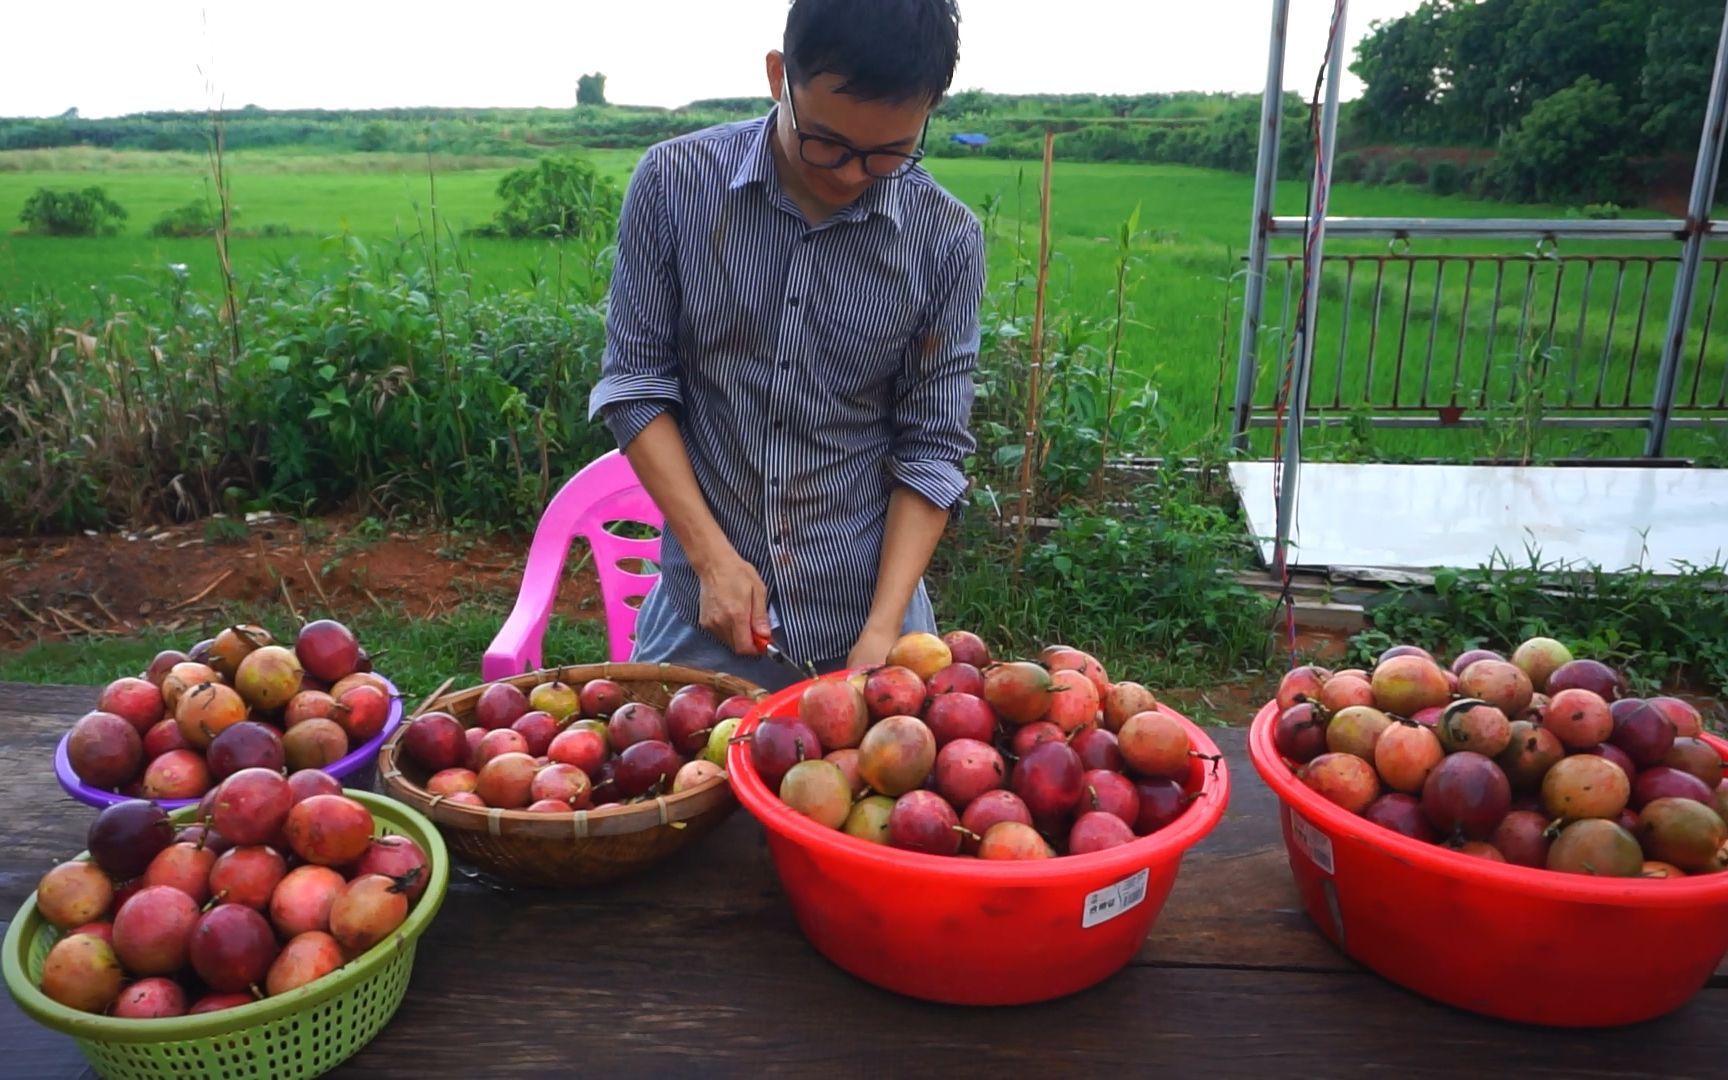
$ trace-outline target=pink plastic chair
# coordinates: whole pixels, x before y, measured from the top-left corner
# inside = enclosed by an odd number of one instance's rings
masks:
[[[486,682],[541,668],[543,638],[572,540],[581,535],[591,547],[607,624],[611,661],[626,662],[631,656],[638,605],[658,577],[658,573],[636,573],[620,564],[631,559],[658,564],[664,518],[648,492],[641,486],[627,458],[615,449],[590,463],[563,485],[542,515],[532,541],[519,594],[510,616],[483,655],[482,677]],[[612,522],[632,522],[654,527],[654,539],[633,539],[614,534],[605,527]]]

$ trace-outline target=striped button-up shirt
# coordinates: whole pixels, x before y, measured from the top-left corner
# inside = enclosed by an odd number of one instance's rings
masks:
[[[940,507],[952,509],[967,491],[961,463],[976,447],[969,430],[986,259],[979,220],[919,167],[899,179],[877,182],[854,204],[813,228],[782,187],[771,153],[772,111],[766,118],[723,125],[657,144],[647,151],[631,177],[621,213],[601,379],[590,397],[590,415],[602,415],[621,448],[663,411],[676,415],[700,490],[737,552],[761,573],[790,654],[812,660],[844,658],[860,633],[872,604],[890,492],[899,483]],[[699,583],[675,534],[662,540],[661,589],[687,623],[698,620]]]

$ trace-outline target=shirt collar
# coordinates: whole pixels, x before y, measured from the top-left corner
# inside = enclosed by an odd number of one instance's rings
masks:
[[[770,140],[778,117],[779,106],[775,105],[766,116],[756,120],[746,153],[728,184],[729,190],[737,190],[754,183],[761,183],[771,198],[783,191],[774,162]],[[857,200],[836,215],[837,220],[852,222],[862,221],[871,215],[880,215],[897,227],[902,224],[900,186],[905,182],[903,178],[897,181],[880,181],[874,184]]]

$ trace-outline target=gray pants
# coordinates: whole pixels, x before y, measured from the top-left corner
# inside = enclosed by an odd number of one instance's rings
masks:
[[[773,692],[799,682],[803,677],[796,669],[767,655],[742,657],[702,628],[686,623],[665,596],[658,581],[650,590],[639,610],[632,661],[648,663],[670,663],[732,675]],[[922,580],[910,601],[902,628],[903,632],[936,632],[935,616]],[[842,669],[847,658],[843,656],[814,660],[815,669],[824,674]],[[775,645],[784,649],[783,631],[775,629]]]

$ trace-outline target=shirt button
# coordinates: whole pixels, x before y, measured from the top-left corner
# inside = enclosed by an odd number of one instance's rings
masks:
[[[776,487],[780,484],[780,480],[777,476],[771,479],[771,485]]]
[[[789,369],[789,361],[782,360],[778,366],[783,370]]]
[[[802,242],[808,244],[814,239],[814,233],[807,233],[802,236]]]
[[[793,307],[797,307],[799,303],[799,298],[795,295],[788,297],[788,304]]]
[[[781,430],[784,424],[784,420],[775,419],[772,426],[774,430]]]

